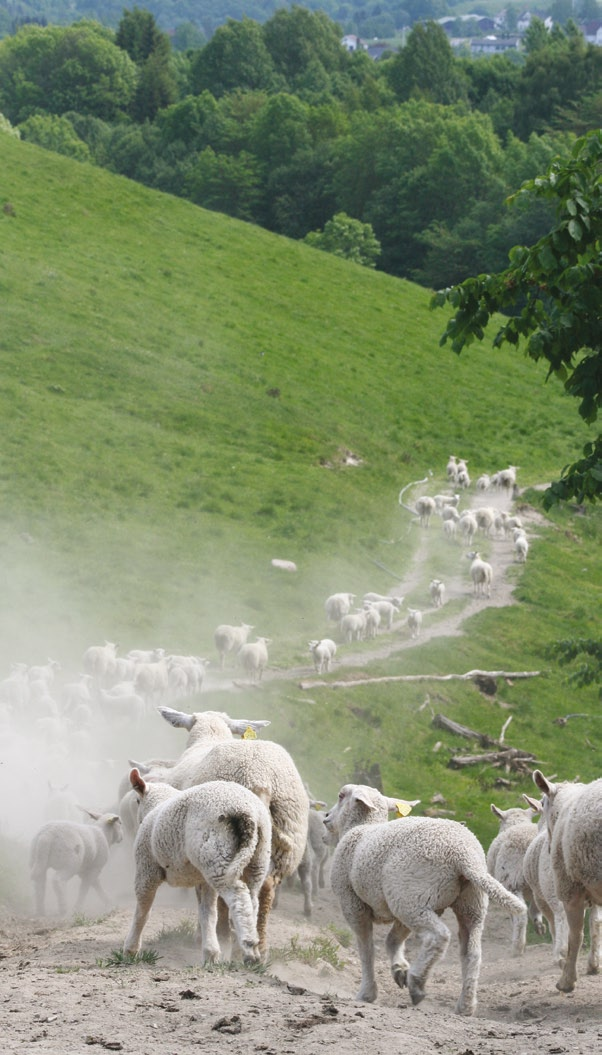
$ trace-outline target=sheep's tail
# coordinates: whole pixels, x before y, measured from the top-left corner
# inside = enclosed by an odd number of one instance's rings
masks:
[[[236,844],[236,851],[224,872],[224,880],[230,884],[240,877],[245,868],[250,864],[260,841],[260,826],[256,818],[250,813],[242,812],[238,810],[221,818],[227,825],[232,833]]]
[[[497,880],[487,872],[476,871],[469,874],[465,874],[467,879],[484,892],[493,901],[506,909],[514,916],[526,915],[527,909],[525,902],[509,891]]]

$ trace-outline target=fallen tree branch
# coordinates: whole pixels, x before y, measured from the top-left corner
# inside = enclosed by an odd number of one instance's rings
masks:
[[[475,740],[483,746],[497,746],[497,742],[493,738],[464,726],[452,720],[441,714],[436,714],[432,720],[432,726],[442,729],[469,740]]]
[[[507,748],[497,751],[485,752],[479,755],[459,756],[453,756],[448,763],[448,768],[459,769],[471,766],[486,764],[494,767],[503,766],[508,769],[523,770],[529,765],[534,763],[539,764],[532,753],[526,752],[516,748]]]
[[[518,679],[532,678],[541,675],[541,671],[494,671],[472,670],[463,674],[449,674],[443,675],[435,674],[401,675],[374,677],[334,681],[314,680],[299,683],[299,688],[303,690],[320,687],[337,688],[348,688],[370,684],[402,682],[445,681],[457,680],[466,681],[479,677]]]

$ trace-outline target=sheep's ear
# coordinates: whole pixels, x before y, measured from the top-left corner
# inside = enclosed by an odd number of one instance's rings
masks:
[[[548,781],[540,770],[535,770],[533,773],[533,778],[534,782],[539,789],[543,793],[549,796],[551,795],[554,789],[554,785],[549,781]]]
[[[121,825],[121,820],[118,814],[111,814],[106,817],[106,819],[112,826],[116,825]]]
[[[101,816],[101,814],[97,812],[94,812],[78,804],[78,808],[87,815],[94,820],[98,820]]]
[[[243,736],[249,727],[254,732],[256,732],[272,723],[268,720],[259,720],[233,719],[228,717],[225,720],[232,733],[236,735]]]
[[[353,794],[353,801],[362,803],[368,809],[372,811],[376,810],[376,805],[368,794],[360,788],[357,788]]]
[[[136,761],[137,760],[127,759],[130,766],[138,770],[140,776],[145,776],[150,772],[152,767],[143,763]]]
[[[159,712],[163,718],[175,727],[180,728],[184,728],[190,732],[196,721],[196,715],[178,711],[171,708],[162,706],[158,708]]]
[[[396,818],[402,818],[408,816],[414,807],[420,803],[420,800],[387,799],[389,811],[395,811]]]
[[[531,809],[536,813],[541,813],[543,808],[542,803],[526,794],[523,793],[523,798]]]
[[[309,805],[311,809],[318,811],[322,809],[326,809],[328,804],[325,802],[320,800],[310,799]]]
[[[503,819],[505,815],[505,811],[499,809],[493,802],[490,806],[491,812],[499,818],[499,819]]]
[[[134,791],[141,795],[143,795],[146,789],[146,783],[137,768],[133,768],[130,773],[130,782]]]

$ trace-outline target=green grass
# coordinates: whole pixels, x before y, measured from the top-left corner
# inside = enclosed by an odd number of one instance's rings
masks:
[[[0,135],[0,202],[11,202],[15,215],[0,212],[1,377],[0,542],[4,571],[0,620],[0,665],[55,657],[77,672],[84,647],[108,638],[127,648],[155,646],[214,657],[212,635],[216,623],[246,621],[273,640],[270,665],[308,664],[306,640],[327,633],[322,602],[334,590],[386,590],[393,582],[373,561],[405,573],[416,537],[396,499],[402,486],[433,471],[432,487],[440,488],[450,452],[468,458],[472,475],[517,463],[521,486],[552,480],[592,435],[555,378],[544,384],[543,368],[510,349],[494,350],[487,341],[459,357],[438,346],[446,315],[430,312],[428,291],[360,267],[18,141]],[[548,643],[558,637],[595,635],[599,611],[601,513],[566,509],[554,514],[519,574],[518,604],[507,610],[487,609],[470,621],[465,638],[441,639],[373,666],[375,673],[460,672],[471,668],[546,669],[546,677],[499,687],[499,706],[466,684],[367,687],[311,693],[313,704],[291,683],[266,684],[262,693],[208,694],[202,705],[272,719],[271,735],[290,749],[315,794],[330,801],[356,768],[378,765],[387,792],[428,801],[436,791],[445,795],[448,808],[486,839],[495,833],[488,802],[512,805],[529,781],[515,779],[511,793],[494,790],[495,770],[451,772],[448,752],[464,747],[430,726],[430,710],[418,710],[428,690],[435,709],[495,736],[511,712],[507,742],[533,750],[548,772],[591,779],[600,773],[598,702],[595,690],[566,690],[565,674],[543,657]],[[273,556],[296,561],[296,576],[271,569]],[[553,717],[575,711],[592,714],[558,729]],[[346,449],[362,458],[358,468],[342,466]],[[152,747],[162,753],[163,724]]]
[[[152,949],[147,949],[135,954],[128,954],[119,949],[114,949],[107,958],[98,958],[95,962],[97,967],[104,968],[145,965],[156,965],[161,958],[157,951]]]

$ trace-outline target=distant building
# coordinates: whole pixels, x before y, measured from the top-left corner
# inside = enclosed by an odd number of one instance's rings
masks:
[[[602,46],[602,20],[590,20],[580,25],[579,27],[586,41],[591,44]]]
[[[538,18],[549,32],[553,27],[553,19],[547,11],[532,11],[527,10],[520,15],[517,20],[517,30],[522,35],[528,28],[534,18]]]
[[[481,38],[472,38],[470,44],[471,54],[502,54],[520,48],[520,36],[502,37],[488,36]]]

